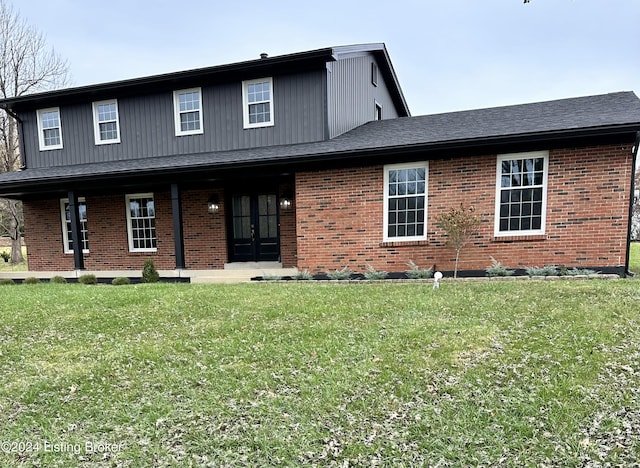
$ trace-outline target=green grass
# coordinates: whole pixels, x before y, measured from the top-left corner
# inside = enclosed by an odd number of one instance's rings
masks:
[[[0,286],[2,305],[0,313],[0,466],[326,466],[571,466],[628,465],[636,462],[640,449],[640,343],[639,291],[636,280],[444,283],[439,290],[419,284],[263,284],[227,285],[149,284],[123,287],[43,284],[26,286]]]

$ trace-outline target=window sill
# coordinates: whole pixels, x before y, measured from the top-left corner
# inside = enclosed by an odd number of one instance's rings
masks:
[[[421,246],[425,246],[429,245],[429,240],[419,240],[417,241],[385,241],[380,243],[380,247],[408,247]]]
[[[516,242],[537,241],[543,241],[548,239],[547,234],[535,234],[533,235],[516,235],[493,237],[493,242]]]

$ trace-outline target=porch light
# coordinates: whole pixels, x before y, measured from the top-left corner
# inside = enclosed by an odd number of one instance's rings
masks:
[[[280,198],[280,205],[281,209],[286,210],[291,208],[293,204],[293,197],[291,191],[286,191],[288,192],[283,193],[281,197]]]
[[[208,212],[211,214],[217,213],[219,211],[220,207],[217,195],[213,195],[209,198],[208,203]]]

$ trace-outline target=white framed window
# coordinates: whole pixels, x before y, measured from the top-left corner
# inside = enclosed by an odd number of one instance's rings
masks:
[[[384,165],[384,241],[411,241],[426,240],[426,234],[428,179],[428,162],[420,162],[416,163]]]
[[[129,247],[130,252],[147,251],[157,251],[157,242],[155,222],[155,215],[154,198],[153,193],[145,193],[143,194],[130,194],[125,196],[127,224]]]
[[[495,218],[494,236],[533,235],[545,233],[548,171],[548,161],[549,157],[547,151],[506,154],[497,156],[496,185]]]
[[[61,199],[60,201],[64,253],[69,254],[74,253],[73,238],[72,234],[71,217],[68,199]],[[81,197],[78,200],[78,208],[80,220],[82,249],[84,253],[89,253],[87,218],[87,209],[85,199]]]
[[[273,82],[272,78],[265,78],[255,80],[243,81],[242,85],[243,95],[243,120],[244,128],[250,128],[270,126],[274,125],[273,86]]]
[[[377,120],[382,120],[383,118],[383,109],[381,104],[380,104],[376,101],[374,101],[374,119]]]
[[[118,108],[117,99],[101,101],[92,103],[93,111],[94,130],[95,142],[96,145],[118,143],[120,142],[120,134]]]
[[[173,92],[174,104],[175,132],[176,136],[203,134],[202,96],[201,88],[192,88],[188,89],[178,90]]]
[[[63,147],[60,113],[60,109],[57,107],[53,108],[41,109],[37,111],[37,121],[39,137],[39,148],[41,151],[57,149],[62,149]]]

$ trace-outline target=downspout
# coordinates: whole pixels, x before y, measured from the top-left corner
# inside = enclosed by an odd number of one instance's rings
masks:
[[[27,161],[26,154],[24,151],[24,142],[23,121],[19,118],[17,114],[9,108],[4,108],[5,112],[14,119],[15,119],[18,125],[17,131],[18,133],[18,152],[19,150],[21,164],[19,170],[27,169]]]
[[[630,188],[629,211],[628,231],[627,236],[626,257],[624,273],[625,276],[635,276],[629,269],[631,239],[633,215],[635,191],[635,176],[637,159],[640,143],[640,132],[636,132],[636,140],[632,152],[632,174]]]

